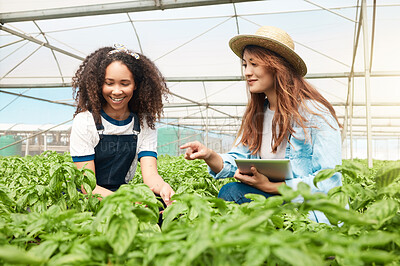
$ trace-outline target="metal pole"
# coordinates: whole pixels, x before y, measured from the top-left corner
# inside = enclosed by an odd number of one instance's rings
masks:
[[[348,159],[347,153],[348,149],[348,145],[347,136],[348,129],[349,111],[349,96],[351,92],[350,91],[350,84],[351,80],[349,77],[348,82],[348,92],[347,99],[345,107],[344,123],[343,124],[342,134],[341,138],[342,142],[342,154],[345,154],[344,158]]]
[[[367,151],[368,167],[373,168],[372,153],[372,139],[371,141],[372,136],[371,131],[372,131],[371,122],[371,108],[370,97],[371,99],[370,92],[370,61],[369,57],[370,53],[369,49],[368,32],[368,20],[367,13],[366,0],[362,0],[362,18],[363,36],[364,54],[365,76],[365,87],[366,109],[366,114],[367,120],[366,118],[367,128]]]
[[[206,103],[207,104],[206,107],[206,113],[205,130],[205,144],[207,148],[209,144],[208,138],[209,136],[208,127],[209,123],[208,110],[209,109],[208,106],[208,100],[207,93],[204,82],[202,82],[205,95]]]
[[[351,82],[351,93],[350,110],[350,118],[351,116],[350,122],[350,126],[349,124],[350,130],[350,159],[352,160],[354,159],[353,150],[353,112],[354,94],[354,77],[352,77]]]
[[[28,133],[26,140],[25,155],[25,156],[29,155],[29,144],[30,138]]]
[[[208,139],[209,135],[208,137],[209,133],[208,128],[209,123],[208,112],[208,106],[206,109],[206,128],[205,135],[206,133],[206,138],[205,143],[206,141],[206,145],[208,148],[208,141],[209,143]]]
[[[44,137],[43,141],[44,139],[44,151],[47,151],[47,135],[45,132]]]

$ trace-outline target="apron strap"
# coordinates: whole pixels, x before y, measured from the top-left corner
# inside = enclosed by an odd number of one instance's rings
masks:
[[[138,135],[140,132],[140,122],[137,114],[135,113],[131,113],[133,117],[134,121],[133,132],[134,135]]]
[[[131,115],[134,121],[133,129],[132,131],[134,135],[138,135],[140,132],[141,131],[140,126],[140,122],[137,114],[135,113],[131,113]],[[101,139],[102,139],[104,130],[104,126],[102,124],[100,119],[100,123],[96,123],[96,129],[100,138]]]
[[[100,123],[101,124],[96,124],[96,128],[99,136],[101,140],[103,138],[104,126]]]

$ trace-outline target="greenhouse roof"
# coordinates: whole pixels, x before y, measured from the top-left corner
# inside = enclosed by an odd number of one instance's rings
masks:
[[[171,94],[165,105],[163,124],[202,128],[206,131],[234,134],[237,130],[247,102],[246,86],[241,76],[241,62],[228,47],[228,40],[239,33],[253,33],[262,25],[278,26],[288,32],[295,41],[295,49],[308,65],[307,79],[333,104],[340,120],[344,124],[343,137],[349,134],[349,117],[353,117],[351,131],[356,136],[400,136],[400,50],[397,45],[400,41],[400,0],[390,0],[382,2],[360,0],[314,0],[261,1],[169,0],[124,1],[91,0],[82,2],[77,0],[70,1],[52,0],[33,1],[23,0],[12,1],[0,0],[1,44],[0,92],[2,92],[0,107],[1,123],[62,123],[71,119],[74,112],[71,85],[71,78],[85,56],[102,46],[121,43],[132,49],[143,53],[154,61],[167,79]],[[371,94],[366,102],[366,92]]]

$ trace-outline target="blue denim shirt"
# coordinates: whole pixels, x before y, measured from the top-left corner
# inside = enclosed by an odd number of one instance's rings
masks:
[[[286,184],[296,190],[299,183],[303,182],[309,185],[313,193],[319,192],[326,193],[333,188],[342,185],[341,174],[337,173],[330,178],[318,183],[318,187],[314,187],[313,180],[318,171],[325,169],[334,168],[342,163],[341,152],[341,140],[339,126],[326,107],[315,101],[308,100],[305,105],[313,112],[322,115],[322,117],[311,113],[305,110],[299,110],[302,115],[307,118],[306,129],[306,134],[301,126],[294,123],[293,128],[295,132],[290,138],[290,144],[288,143],[286,147],[285,158],[290,159],[293,174],[293,178],[285,181]],[[250,150],[242,144],[238,144],[229,152],[225,154],[220,154],[224,162],[224,167],[219,173],[215,173],[209,167],[209,173],[216,179],[229,177],[233,177],[237,167],[234,160],[238,158],[259,159],[260,157],[258,153],[252,155]],[[324,214],[318,211],[310,212],[309,218],[317,222],[330,223]],[[303,198],[298,198],[293,201],[301,202]]]

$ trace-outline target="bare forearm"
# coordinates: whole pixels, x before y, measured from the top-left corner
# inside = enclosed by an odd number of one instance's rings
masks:
[[[213,172],[218,173],[223,169],[223,165],[224,165],[222,157],[217,153],[214,151],[210,149],[210,155],[208,158],[204,159],[207,164]]]
[[[261,190],[270,194],[280,194],[278,190],[278,189],[280,186],[285,184],[285,182],[269,182],[258,188]]]
[[[154,193],[160,195],[160,190],[163,184],[165,183],[162,177],[158,174],[153,174],[149,176],[143,176],[143,183],[150,187]]]
[[[113,192],[105,188],[98,185],[96,185],[96,186],[92,193],[95,194],[99,194],[103,197],[105,197],[111,195]]]

